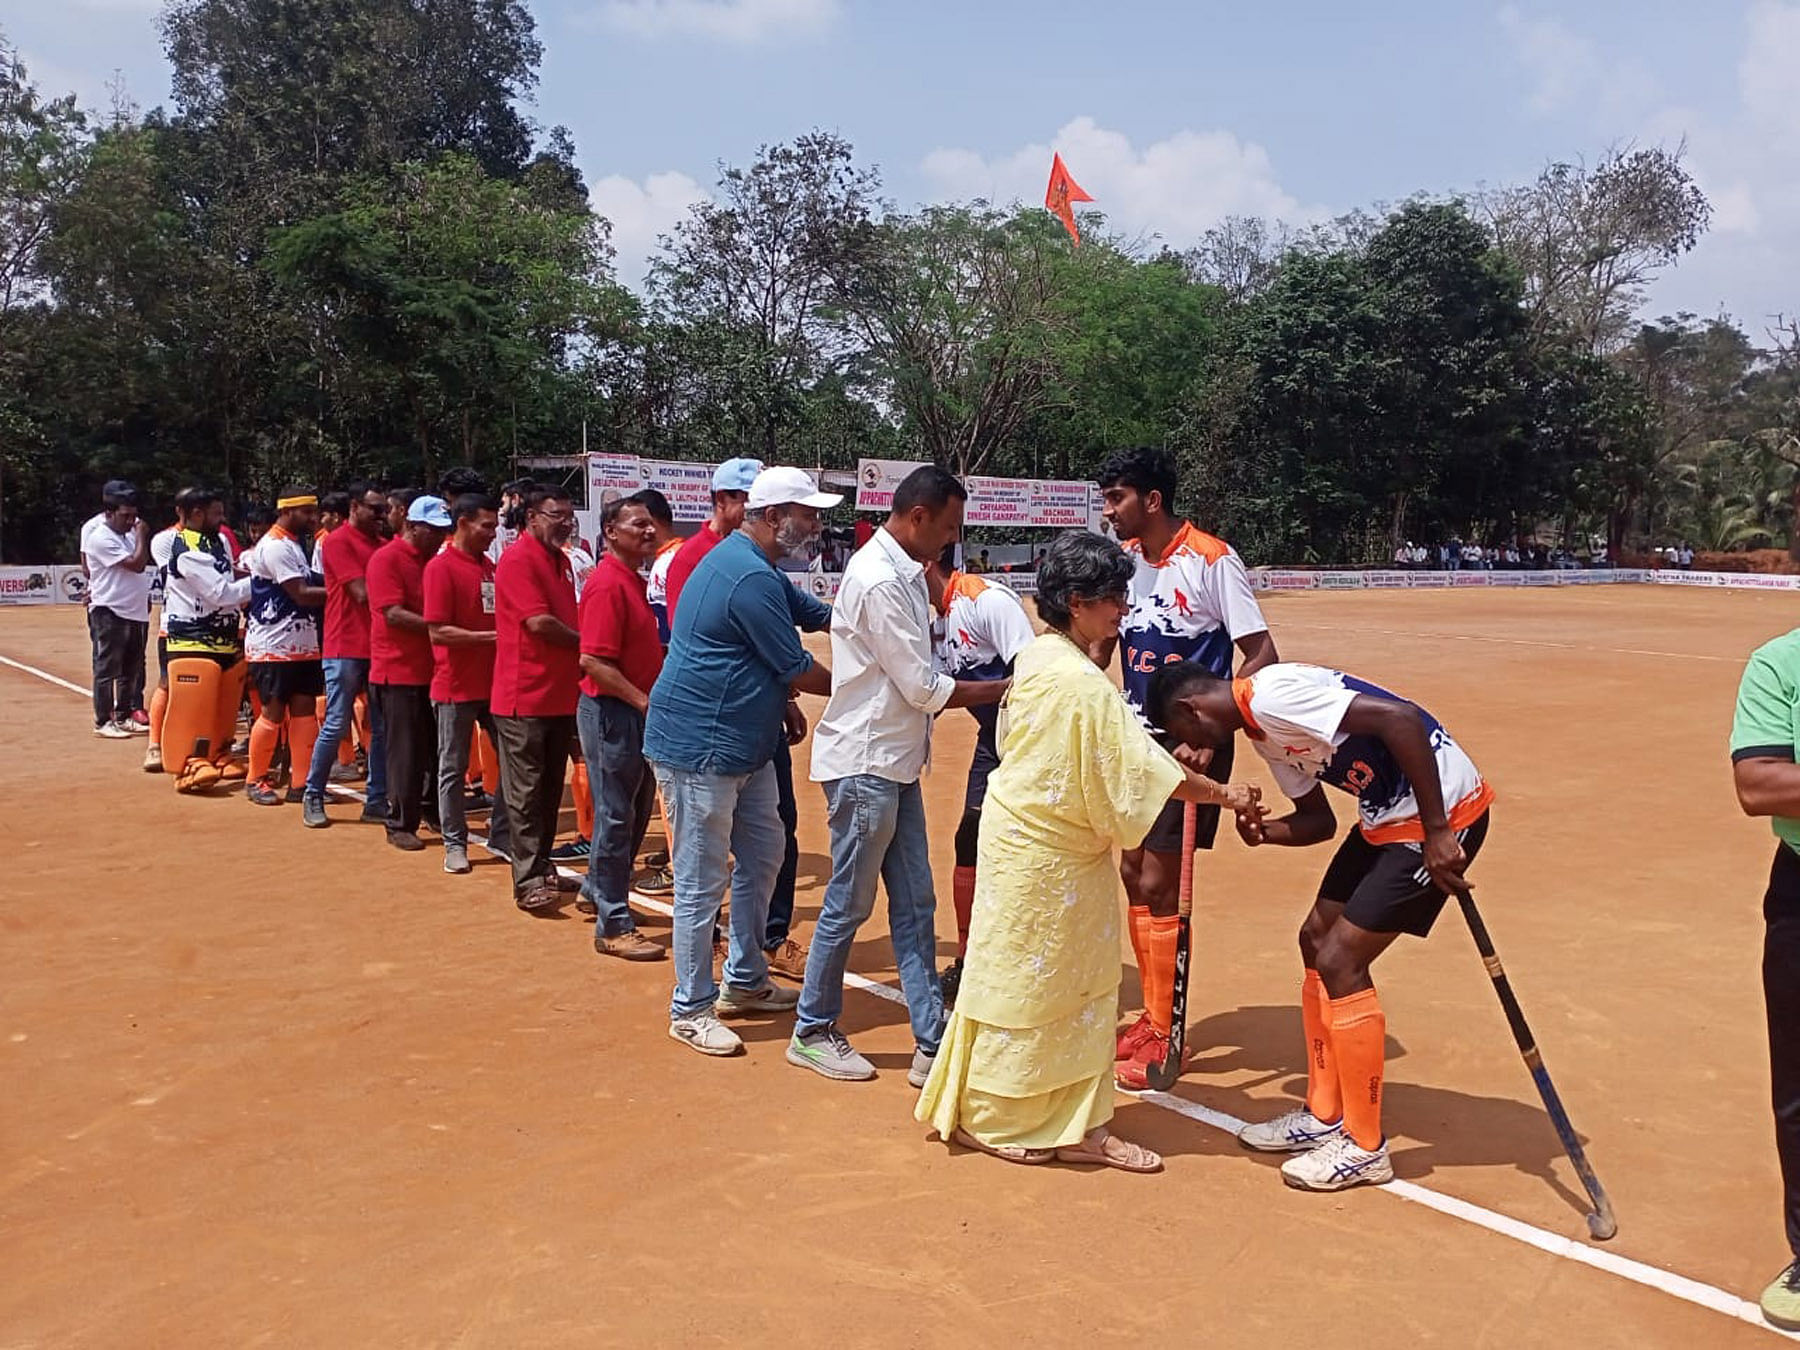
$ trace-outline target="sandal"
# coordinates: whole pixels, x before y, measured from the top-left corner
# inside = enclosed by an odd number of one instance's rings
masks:
[[[1049,1162],[1059,1153],[1053,1149],[1030,1149],[1018,1146],[995,1146],[986,1144],[959,1127],[953,1133],[951,1142],[1011,1162],[1023,1165],[1037,1165]]]
[[[1055,1149],[1055,1158],[1063,1163],[1104,1166],[1131,1173],[1146,1174],[1161,1172],[1164,1166],[1161,1156],[1142,1146],[1108,1134],[1099,1139],[1097,1147],[1086,1141],[1081,1145]]]

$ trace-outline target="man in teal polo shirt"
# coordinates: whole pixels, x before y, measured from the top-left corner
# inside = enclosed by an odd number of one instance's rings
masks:
[[[1761,1310],[1769,1323],[1786,1330],[1800,1330],[1800,762],[1800,628],[1765,644],[1752,654],[1741,681],[1731,735],[1734,782],[1740,804],[1746,815],[1771,817],[1777,844],[1763,905],[1766,928],[1763,968],[1777,1146],[1783,1179],[1786,1232],[1793,1260],[1761,1295]]]
[[[670,649],[649,698],[643,746],[662,791],[671,829],[674,882],[672,942],[676,980],[669,1035],[704,1054],[724,1056],[741,1052],[742,1042],[716,1015],[789,1010],[799,995],[771,985],[763,940],[770,898],[782,860],[783,838],[774,761],[789,691],[828,695],[831,675],[804,650],[796,631],[791,586],[773,564],[819,536],[821,511],[842,501],[837,494],[821,493],[808,473],[792,467],[761,470],[750,486],[742,525],[705,554],[674,606]],[[712,977],[712,935],[729,875],[732,900],[731,933],[722,996]]]

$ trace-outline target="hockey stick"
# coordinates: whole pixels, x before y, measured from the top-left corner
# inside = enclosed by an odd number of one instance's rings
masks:
[[[1465,891],[1458,896],[1460,907],[1499,998],[1515,1040],[1566,1153],[1574,1167],[1594,1209],[1585,1217],[1592,1238],[1602,1242],[1615,1236],[1618,1227],[1610,1201],[1595,1174],[1548,1073],[1534,1039],[1472,896]]]
[[[1186,1014],[1191,952],[1191,922],[1194,858],[1197,827],[1197,809],[1193,803],[1184,803],[1178,902],[1179,925],[1171,1004],[1170,1032],[1167,1055],[1163,1062],[1146,1065],[1146,1077],[1149,1087],[1165,1092],[1180,1076],[1185,1049]]]

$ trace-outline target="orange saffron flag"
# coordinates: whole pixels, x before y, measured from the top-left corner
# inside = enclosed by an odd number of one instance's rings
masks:
[[[1090,202],[1095,200],[1075,182],[1065,167],[1059,153],[1053,153],[1053,163],[1045,200],[1045,207],[1060,219],[1075,245],[1079,246],[1080,238],[1072,206],[1073,202]]]

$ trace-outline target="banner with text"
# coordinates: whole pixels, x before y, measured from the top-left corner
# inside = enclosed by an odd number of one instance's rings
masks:
[[[969,494],[964,513],[965,524],[973,526],[1009,526],[1021,528],[1099,529],[1101,497],[1097,485],[1082,481],[1012,479],[970,474],[962,480]],[[917,462],[860,458],[857,473],[856,510],[861,511],[885,511],[890,509],[893,492],[904,478],[921,464]]]

